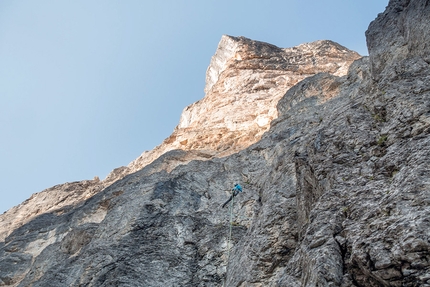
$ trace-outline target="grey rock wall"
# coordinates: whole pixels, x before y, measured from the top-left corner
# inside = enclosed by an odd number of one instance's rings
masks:
[[[306,78],[287,91],[277,105],[278,116],[259,141],[236,153],[220,158],[192,160],[197,155],[190,151],[169,151],[152,163],[102,189],[78,205],[39,214],[15,230],[0,243],[0,286],[284,286],[430,286],[430,74],[427,44],[417,43],[405,50],[405,42],[390,40],[404,36],[389,23],[407,22],[412,27],[417,14],[426,19],[417,19],[417,26],[426,25],[428,17],[428,1],[390,1],[386,11],[371,24],[367,33],[370,55],[354,62],[344,77],[323,73]],[[232,210],[221,208],[235,182],[241,182],[245,190],[235,198]],[[408,35],[413,38],[414,31],[422,31],[424,27],[411,29]],[[165,167],[176,162],[183,162],[168,171]]]
[[[403,73],[399,69],[403,61],[413,58],[422,60],[428,63],[430,62],[430,33],[429,29],[430,23],[430,4],[428,1],[416,0],[390,0],[389,4],[386,10],[382,13],[370,24],[369,28],[366,32],[366,36],[371,62],[372,75],[377,79],[381,79],[382,73]],[[390,69],[387,71],[383,70]]]

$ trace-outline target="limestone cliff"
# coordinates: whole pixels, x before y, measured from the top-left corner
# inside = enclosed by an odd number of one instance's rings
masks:
[[[177,149],[191,151],[185,156],[175,157],[158,165],[158,169],[170,171],[178,165],[197,159],[205,160],[215,157],[226,156],[244,148],[259,140],[264,132],[268,130],[271,120],[277,117],[276,104],[289,88],[304,78],[322,72],[327,72],[337,75],[345,75],[351,62],[361,57],[356,53],[332,41],[319,41],[291,48],[283,49],[266,43],[255,41],[242,37],[223,36],[207,70],[206,96],[200,101],[186,108],[183,112],[179,124],[171,136],[153,150],[145,152],[126,167],[121,167],[114,170],[102,181],[97,179],[58,185],[36,194],[20,205],[13,208],[0,217],[0,240],[2,240],[15,229],[40,214],[80,204],[109,185],[125,176],[141,169],[167,152]]]
[[[152,151],[145,152],[128,166],[131,171],[137,171],[151,162],[165,152],[176,149],[197,151],[201,151],[201,156],[212,157],[217,157],[229,155],[245,148],[259,140],[264,132],[268,131],[271,121],[277,117],[276,105],[289,88],[305,78],[321,72],[325,72],[340,76],[345,75],[350,64],[361,56],[356,53],[332,41],[317,41],[290,48],[282,49],[267,43],[255,41],[242,37],[224,36],[222,38],[207,70],[206,77],[205,98],[185,108],[181,116],[180,122],[170,137]]]
[[[391,0],[385,12],[372,22],[367,33],[369,56],[354,61],[345,77],[330,68],[330,59],[324,64],[330,73],[309,73],[298,64],[295,71],[305,76],[291,87],[279,84],[289,76],[288,64],[278,63],[287,50],[241,38],[224,36],[207,72],[206,98],[186,109],[173,137],[159,146],[160,155],[164,144],[175,146],[148,164],[141,158],[128,167],[119,169],[104,183],[97,180],[60,186],[37,194],[41,211],[2,234],[8,234],[0,244],[0,286],[345,286],[430,286],[430,51],[428,47],[430,4],[427,0]],[[223,109],[221,95],[235,95],[240,103],[250,97],[256,102],[251,88],[263,84],[273,97],[278,96],[277,84],[283,89],[274,114],[260,112],[271,120],[269,127],[258,126],[258,116],[231,120],[230,115],[223,121],[215,114],[204,112],[205,101]],[[233,148],[224,149],[228,138],[201,139],[206,145],[199,146],[193,139],[201,132],[209,135],[204,126],[211,127],[220,124],[226,133],[238,134]],[[67,191],[77,198],[72,204],[44,211],[42,196]],[[229,211],[220,207],[234,182],[242,182],[245,191],[236,197],[232,208],[233,223],[229,224]],[[318,42],[301,46],[330,45],[332,49],[347,50],[331,42]],[[245,71],[251,67],[268,67],[253,79],[254,72]],[[11,214],[6,213],[1,216],[1,225],[11,221]],[[241,140],[249,129],[257,132],[253,138]],[[264,56],[244,60],[243,52]],[[274,72],[275,84],[270,86],[270,71]],[[78,194],[94,187],[86,198]],[[228,253],[230,226],[232,248]],[[319,54],[311,48],[305,54]],[[236,87],[228,86],[229,77]]]

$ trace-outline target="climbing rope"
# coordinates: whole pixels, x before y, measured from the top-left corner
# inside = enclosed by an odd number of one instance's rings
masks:
[[[227,259],[226,272],[226,276],[227,274],[227,270],[229,258],[230,249],[230,245],[232,232],[232,226],[233,220],[232,222],[233,216],[233,209],[234,195],[231,201],[229,209],[230,211],[230,221],[229,232],[227,244]],[[225,281],[224,281],[222,286],[225,287]],[[226,280],[226,279],[227,278],[223,279]]]
[[[230,204],[230,221],[229,234],[227,244],[227,264],[228,264],[230,248],[231,237],[232,231],[232,223],[233,213],[233,209],[234,195],[233,197]]]

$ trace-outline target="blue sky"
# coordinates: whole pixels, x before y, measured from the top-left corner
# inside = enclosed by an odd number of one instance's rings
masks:
[[[204,97],[205,72],[222,34],[245,37],[270,43],[281,47],[291,47],[302,43],[325,39],[333,40],[363,55],[367,55],[364,33],[370,22],[388,5],[388,0],[328,0],[324,1],[296,0],[257,1],[249,0],[172,0],[156,1],[134,0],[121,1],[117,0],[1,0],[0,5],[0,171],[1,188],[0,213],[22,202],[34,193],[57,184],[92,178],[98,176],[103,179],[112,169],[129,163],[144,151],[152,149],[170,135],[177,124],[184,107]]]

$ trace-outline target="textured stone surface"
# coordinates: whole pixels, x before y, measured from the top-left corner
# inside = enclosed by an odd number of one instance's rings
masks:
[[[112,183],[102,187],[87,198],[57,210],[54,206],[29,218],[18,227],[14,225],[0,245],[0,286],[279,286],[430,286],[430,68],[426,56],[429,51],[402,50],[403,42],[388,42],[382,37],[370,39],[370,56],[354,61],[346,76],[322,73],[305,78],[290,89],[277,103],[277,117],[259,140],[243,150],[221,158],[211,158],[217,154],[199,150],[170,150],[150,164],[127,175],[133,167],[121,168],[112,175]],[[386,11],[371,24],[367,36],[391,34],[390,40],[400,35],[385,23],[412,22],[416,15],[429,18],[427,1],[391,1]],[[209,96],[227,70],[227,55],[216,55],[208,72]],[[236,181],[242,183],[245,191],[235,198],[232,215],[232,238],[229,242],[230,213],[219,206],[227,199],[228,191]],[[66,184],[36,196],[52,194],[67,190]],[[394,53],[395,61],[383,61],[387,54]],[[409,37],[418,39],[417,29],[411,29]],[[99,180],[88,181],[88,186],[100,186]],[[412,47],[422,49],[428,46],[418,43]],[[69,186],[81,191],[78,182]],[[2,222],[11,214],[1,215]]]
[[[400,63],[407,59],[420,59],[428,63],[430,62],[430,16],[430,6],[428,1],[416,0],[391,0],[385,12],[378,15],[377,19],[370,24],[369,28],[366,32],[366,36],[371,62],[372,73],[375,78],[381,78],[383,71],[385,74],[392,73],[402,73],[401,67]]]
[[[223,36],[207,70],[206,95],[204,99],[185,108],[177,127],[171,136],[153,150],[145,152],[126,167],[115,168],[104,180],[85,181],[61,184],[36,194],[18,206],[13,208],[0,217],[0,240],[2,240],[16,228],[27,222],[39,214],[56,210],[68,209],[81,203],[117,180],[144,167],[169,151],[178,149],[191,151],[185,156],[171,156],[169,161],[163,162],[161,157],[158,161],[156,171],[163,170],[170,171],[178,165],[187,163],[192,160],[205,160],[215,157],[224,156],[242,149],[259,140],[262,134],[269,128],[271,120],[277,117],[276,104],[289,88],[306,77],[321,72],[328,72],[337,75],[344,75],[352,61],[360,57],[357,53],[331,41],[318,41],[291,48],[282,49],[270,44],[241,37]]]
[[[222,38],[207,70],[205,91],[206,95],[203,99],[185,108],[183,112],[179,123],[172,135],[152,151],[146,152],[128,166],[133,171],[137,171],[165,152],[171,150],[176,149],[200,151],[206,153],[208,157],[215,157],[225,156],[243,149],[259,140],[264,132],[268,130],[271,121],[277,117],[277,111],[276,106],[280,98],[295,84],[307,77],[322,72],[327,72],[338,76],[345,75],[350,64],[361,56],[356,53],[332,41],[318,41],[297,46],[283,49],[267,43],[252,40],[242,37],[235,37],[224,35]]]

